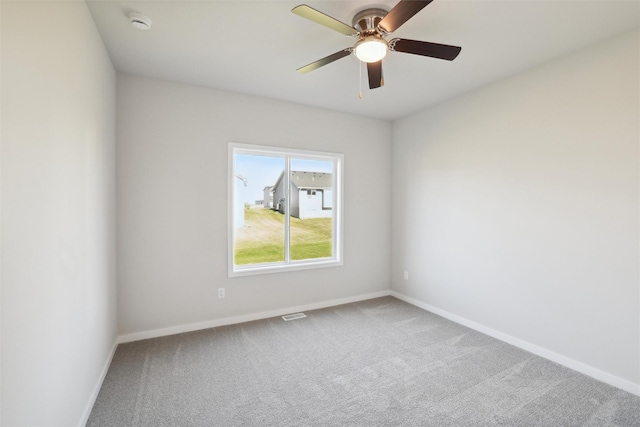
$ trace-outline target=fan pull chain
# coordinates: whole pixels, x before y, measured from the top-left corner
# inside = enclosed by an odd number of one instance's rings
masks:
[[[362,91],[362,63],[363,62],[359,61],[359,99],[361,99],[363,98]]]

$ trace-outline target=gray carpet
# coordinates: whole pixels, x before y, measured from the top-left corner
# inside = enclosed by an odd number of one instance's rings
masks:
[[[119,345],[88,422],[89,426],[414,426],[640,426],[640,398],[390,297],[307,312],[307,318],[284,322],[281,317]]]

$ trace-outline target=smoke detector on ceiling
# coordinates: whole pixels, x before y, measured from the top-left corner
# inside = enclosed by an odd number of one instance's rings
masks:
[[[152,21],[146,16],[140,13],[132,12],[128,15],[131,25],[135,28],[143,30],[147,30],[151,28]]]

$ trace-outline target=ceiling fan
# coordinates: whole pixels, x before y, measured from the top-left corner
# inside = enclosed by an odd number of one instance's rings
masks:
[[[347,48],[297,69],[298,73],[307,73],[349,55],[353,52],[358,59],[366,63],[370,90],[384,86],[384,80],[382,70],[382,60],[388,51],[402,52],[452,61],[461,52],[461,47],[421,41],[397,38],[387,41],[385,38],[434,0],[401,0],[389,11],[379,8],[368,8],[359,12],[352,18],[352,27],[307,5],[299,5],[292,9],[293,13],[348,36],[357,37],[358,40],[353,47]]]

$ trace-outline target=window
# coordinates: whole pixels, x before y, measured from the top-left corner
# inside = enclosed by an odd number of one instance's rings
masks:
[[[339,154],[230,143],[229,148],[228,196],[229,262],[228,269],[230,277],[311,268],[326,267],[342,265],[342,212],[341,208],[343,155]]]

